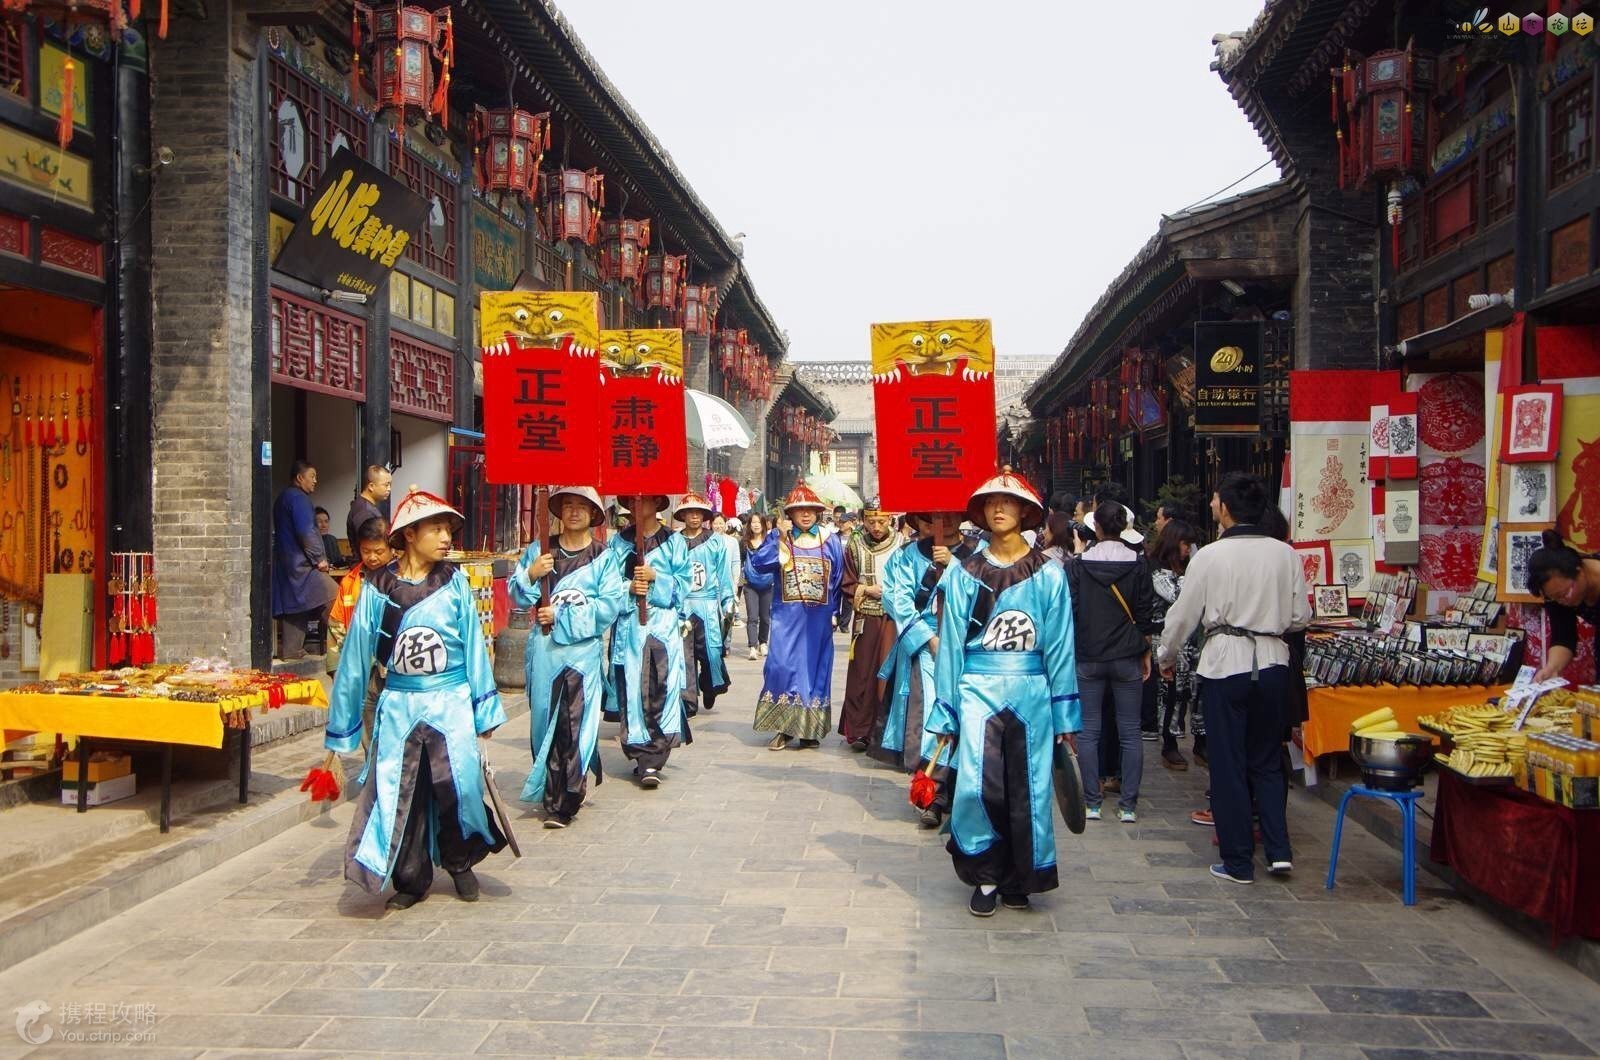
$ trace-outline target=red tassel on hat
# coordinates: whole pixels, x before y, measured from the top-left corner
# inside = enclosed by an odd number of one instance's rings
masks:
[[[68,57],[63,65],[61,75],[61,102],[57,125],[57,140],[59,149],[65,151],[72,138],[74,125],[74,100],[76,63]]]

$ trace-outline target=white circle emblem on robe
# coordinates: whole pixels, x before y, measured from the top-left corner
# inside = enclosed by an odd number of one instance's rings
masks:
[[[691,563],[691,591],[696,592],[703,590],[706,584],[706,568],[703,562],[694,559]]]
[[[564,606],[582,607],[587,605],[587,595],[577,588],[566,588],[559,590],[552,594],[551,601],[553,605]]]
[[[404,676],[430,676],[444,671],[448,654],[442,637],[438,631],[430,627],[416,626],[404,630],[397,636],[391,657],[390,672]]]
[[[1033,651],[1037,642],[1037,631],[1032,617],[1025,612],[1017,610],[1007,610],[993,617],[985,629],[982,639],[983,649],[990,651]]]

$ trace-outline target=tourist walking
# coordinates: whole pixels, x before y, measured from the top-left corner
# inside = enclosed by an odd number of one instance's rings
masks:
[[[1081,723],[1074,660],[1074,618],[1063,569],[1027,544],[1020,532],[1040,526],[1045,511],[1031,485],[1008,469],[973,493],[967,516],[990,532],[989,548],[960,562],[941,578],[934,703],[927,725],[957,762],[948,847],[958,879],[973,887],[968,910],[977,917],[992,916],[998,902],[1010,909],[1027,909],[1030,895],[1058,886],[1051,771],[1055,742],[1071,742]]]
[[[765,542],[768,530],[766,520],[758,512],[750,511],[739,540],[740,570],[743,586],[745,625],[749,660],[767,656],[770,632],[773,580],[771,575],[757,573],[750,567],[750,559]]]
[[[685,524],[680,537],[687,555],[688,574],[686,583],[680,588],[686,631],[684,635],[685,683],[682,694],[685,712],[690,718],[697,715],[702,703],[707,711],[714,709],[716,699],[731,686],[723,652],[724,618],[733,608],[735,588],[729,580],[726,536],[714,531],[709,524],[714,512],[709,502],[698,494],[688,493],[676,508],[675,521]]]
[[[884,609],[882,576],[884,564],[903,542],[893,525],[894,517],[871,501],[864,509],[862,529],[850,537],[845,547],[845,562],[840,596],[854,601],[845,698],[841,710],[839,733],[854,752],[866,752],[877,719],[883,686],[879,673],[895,643],[895,625]]]
[[[478,736],[487,738],[506,720],[473,592],[465,575],[445,558],[465,519],[441,499],[413,487],[396,508],[389,541],[402,554],[394,564],[369,572],[352,617],[331,692],[325,746],[343,755],[354,751],[362,736],[362,706],[374,662],[387,673],[378,701],[373,752],[358,781],[362,784],[346,848],[345,877],[375,895],[391,880],[395,889],[387,908],[404,910],[427,898],[436,862],[448,871],[462,900],[477,901],[480,887],[471,867],[507,842],[485,802],[485,779]]]
[[[1111,705],[1120,751],[1119,821],[1136,822],[1143,761],[1140,719],[1144,683],[1151,669],[1150,643],[1152,600],[1151,575],[1143,555],[1122,538],[1128,529],[1127,508],[1113,500],[1101,503],[1085,520],[1097,537],[1096,543],[1066,564],[1075,619],[1077,676],[1083,703],[1082,772],[1089,820],[1100,820],[1102,795],[1099,766],[1105,705]]]
[[[1196,639],[1192,638],[1174,650],[1174,677],[1170,680],[1158,673],[1149,678],[1155,687],[1162,760],[1166,768],[1187,771],[1189,763],[1177,744],[1187,731],[1193,733],[1196,758],[1204,763],[1204,723],[1197,704],[1193,668],[1198,654]],[[1180,594],[1190,556],[1199,544],[1198,529],[1183,519],[1169,519],[1155,537],[1149,557],[1152,570],[1152,623],[1155,628],[1151,648],[1159,649],[1167,613]]]
[[[520,797],[525,801],[543,804],[546,828],[563,828],[570,824],[584,802],[590,773],[599,784],[602,778],[598,741],[602,694],[606,674],[605,635],[629,600],[619,554],[596,541],[592,529],[605,518],[599,495],[590,487],[561,487],[550,492],[548,503],[559,529],[549,540],[529,543],[509,580],[509,593],[514,606],[535,609],[535,627],[529,633],[525,654],[526,690],[529,705],[532,764]]]
[[[607,547],[617,553],[632,594],[612,626],[610,700],[615,705],[621,724],[620,738],[625,755],[634,763],[634,777],[646,790],[658,787],[672,748],[692,742],[682,697],[686,678],[683,635],[680,628],[683,587],[689,580],[689,560],[683,540],[658,518],[671,504],[666,494],[631,497],[631,524],[611,537]]]
[[[1251,793],[1255,794],[1269,871],[1282,874],[1293,870],[1286,817],[1286,778],[1282,768],[1282,740],[1286,730],[1284,708],[1289,689],[1289,651],[1283,635],[1308,627],[1311,615],[1302,569],[1290,546],[1265,534],[1260,523],[1268,506],[1266,485],[1253,475],[1235,472],[1223,477],[1211,501],[1212,512],[1223,532],[1219,540],[1196,551],[1188,566],[1181,595],[1167,613],[1159,660],[1163,675],[1176,675],[1176,653],[1198,627],[1205,633],[1199,660],[1200,699],[1207,726],[1212,811],[1222,862],[1211,867],[1212,876],[1246,885],[1254,881]]]
[[[776,733],[768,747],[776,752],[795,742],[799,748],[816,748],[831,728],[831,681],[834,655],[833,620],[843,573],[842,544],[837,534],[824,537],[817,524],[825,506],[802,481],[786,498],[784,516],[749,561],[753,571],[774,577],[775,598],[772,608],[772,649],[765,664],[764,683],[755,709],[754,730]]]

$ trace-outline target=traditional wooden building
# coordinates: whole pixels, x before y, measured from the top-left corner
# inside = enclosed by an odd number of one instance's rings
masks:
[[[762,487],[769,500],[780,500],[796,482],[813,469],[814,457],[830,453],[839,440],[831,426],[839,413],[832,402],[804,377],[795,364],[784,364],[778,370],[767,421],[766,464]]]

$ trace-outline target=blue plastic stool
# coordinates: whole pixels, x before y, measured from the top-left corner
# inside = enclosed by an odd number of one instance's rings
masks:
[[[1325,885],[1328,890],[1334,889],[1337,862],[1346,810],[1352,798],[1360,796],[1387,800],[1396,804],[1401,811],[1403,831],[1403,898],[1405,906],[1415,905],[1415,811],[1417,800],[1424,794],[1420,788],[1402,792],[1373,789],[1362,785],[1353,785],[1342,797],[1338,808],[1330,855],[1330,862]]]

